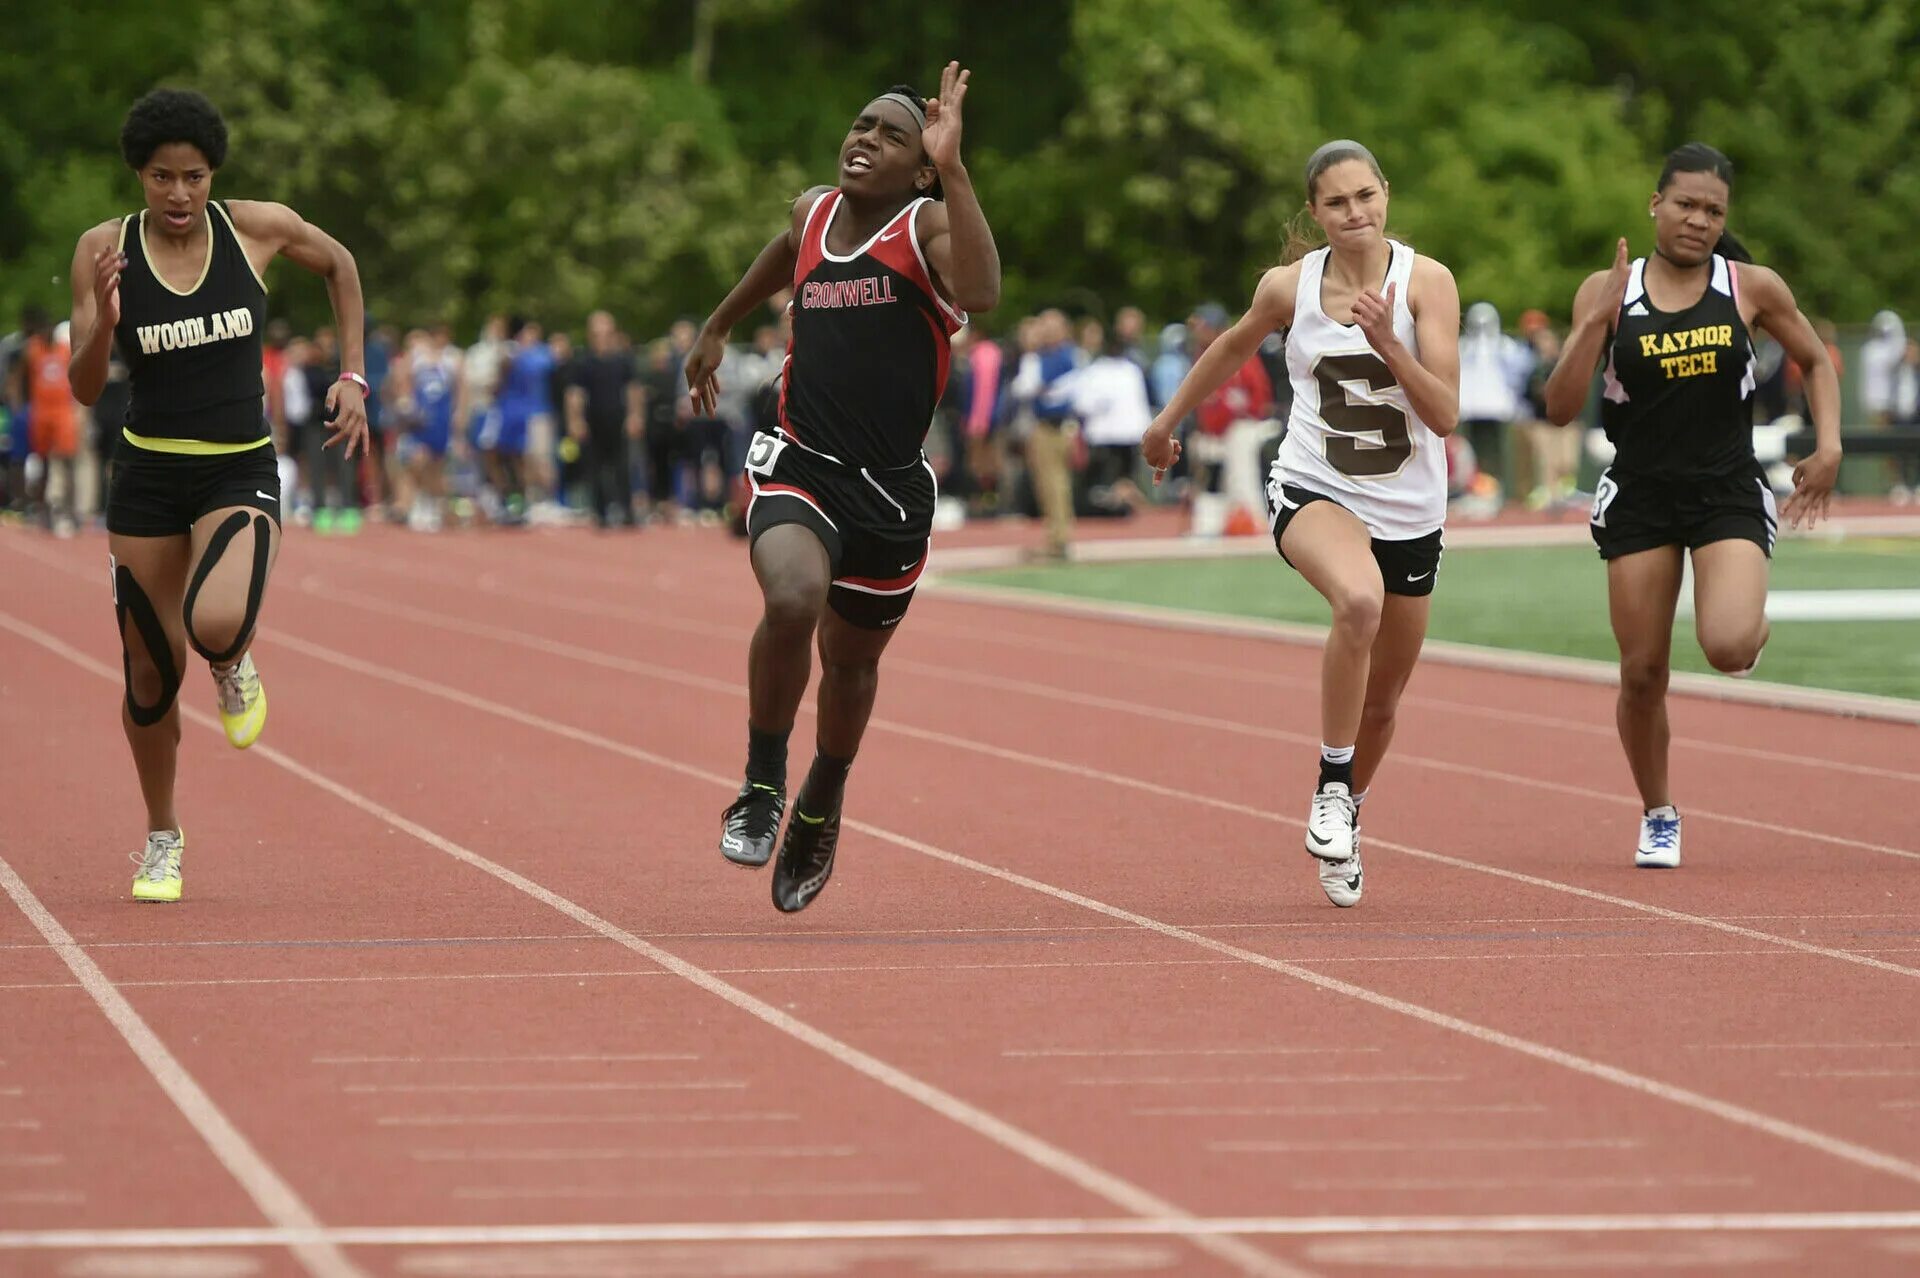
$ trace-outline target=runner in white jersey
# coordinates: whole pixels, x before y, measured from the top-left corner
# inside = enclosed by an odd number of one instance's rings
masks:
[[[1279,553],[1331,604],[1332,622],[1323,658],[1321,708],[1323,743],[1306,838],[1327,898],[1343,908],[1357,903],[1363,891],[1357,812],[1393,734],[1397,704],[1422,647],[1439,559],[1446,498],[1443,438],[1458,426],[1458,290],[1446,267],[1385,236],[1389,187],[1369,150],[1345,139],[1319,147],[1306,167],[1307,207],[1293,227],[1283,265],[1265,273],[1247,313],[1201,357],[1143,439],[1142,452],[1159,479],[1180,455],[1174,428],[1275,330],[1285,330],[1294,402],[1287,433],[1267,484],[1271,526]],[[1307,253],[1307,220],[1325,232],[1328,246]]]

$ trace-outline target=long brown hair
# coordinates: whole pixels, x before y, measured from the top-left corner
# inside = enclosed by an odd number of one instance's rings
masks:
[[[1377,160],[1367,147],[1352,139],[1338,139],[1323,144],[1310,157],[1305,170],[1306,204],[1287,222],[1280,264],[1287,265],[1299,260],[1324,242],[1323,233],[1311,214],[1319,177],[1332,166],[1350,160],[1359,160],[1367,164],[1377,179],[1385,183],[1384,175]]]

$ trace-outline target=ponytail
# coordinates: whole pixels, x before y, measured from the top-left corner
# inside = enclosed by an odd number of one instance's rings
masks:
[[[1317,222],[1313,219],[1308,208],[1304,206],[1285,224],[1284,241],[1279,264],[1283,266],[1297,262],[1324,243],[1324,237]]]
[[[1731,262],[1755,264],[1755,260],[1750,251],[1731,233],[1723,230],[1713,250],[1717,254]]]

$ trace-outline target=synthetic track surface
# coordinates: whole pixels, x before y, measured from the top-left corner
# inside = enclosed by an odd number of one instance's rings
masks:
[[[101,545],[0,530],[0,762],[9,780],[0,877],[0,1272],[28,1274],[168,1274],[436,1274],[1720,1272],[1898,1274],[1920,1260],[1920,729],[1676,697],[1674,764],[1689,863],[1673,875],[1631,869],[1636,812],[1602,686],[1431,664],[1415,675],[1392,756],[1366,808],[1367,900],[1347,913],[1325,903],[1299,839],[1317,735],[1313,649],[921,596],[889,653],[832,886],[803,916],[775,915],[764,876],[729,867],[713,848],[744,747],[743,653],[757,607],[741,544],[703,530],[412,537],[378,528],[354,541],[288,538],[256,651],[273,710],[262,746],[237,754],[211,730],[211,681],[195,669],[181,775],[188,900],[169,909],[124,900],[142,820],[115,709],[119,669]],[[804,769],[812,717],[802,714],[792,771]]]

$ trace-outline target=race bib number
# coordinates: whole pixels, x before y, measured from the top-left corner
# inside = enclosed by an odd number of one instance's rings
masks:
[[[790,442],[768,433],[758,431],[753,438],[747,454],[745,469],[763,478],[771,478],[779,455]]]
[[[1603,473],[1597,483],[1590,519],[1592,527],[1606,528],[1606,515],[1608,508],[1618,494],[1618,487],[1608,474]]]

